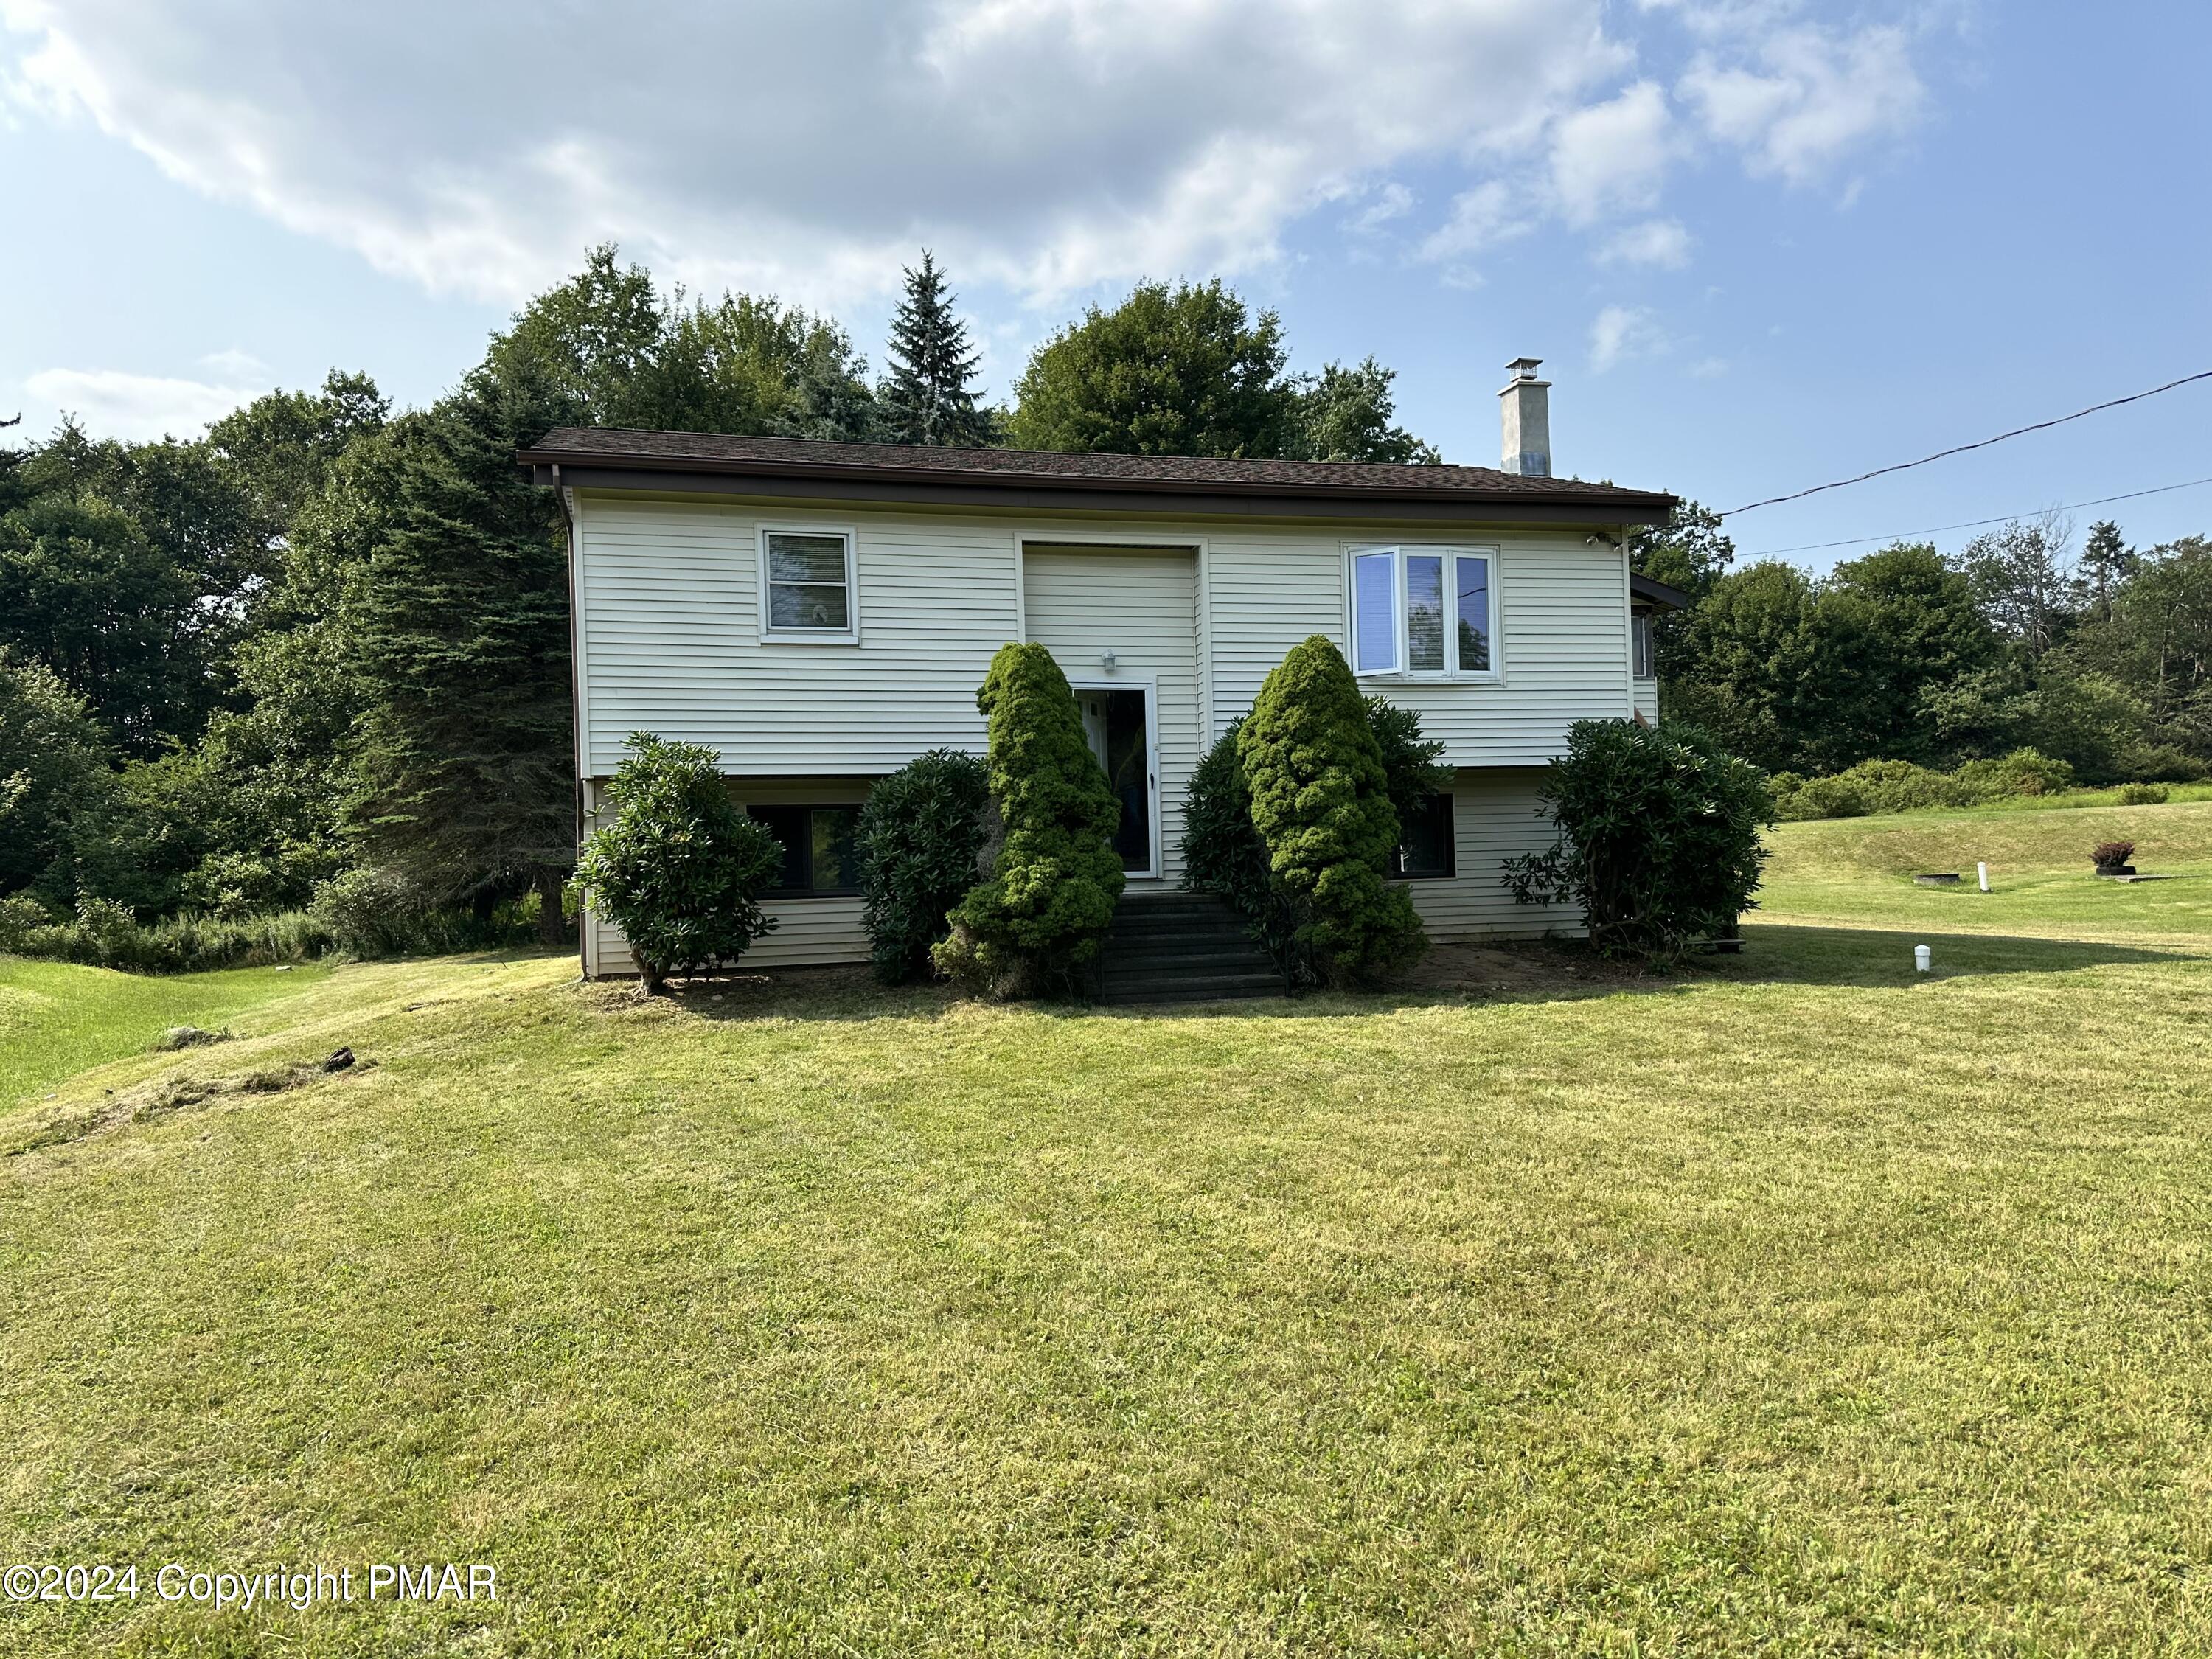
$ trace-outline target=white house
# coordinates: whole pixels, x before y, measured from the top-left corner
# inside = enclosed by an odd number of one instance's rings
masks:
[[[855,813],[872,782],[933,746],[985,747],[975,695],[994,652],[1009,640],[1046,644],[1077,690],[1097,755],[1125,804],[1120,847],[1133,903],[1177,885],[1182,797],[1196,762],[1290,648],[1315,632],[1335,641],[1367,687],[1417,711],[1456,777],[1427,822],[1408,826],[1401,870],[1433,938],[1542,933],[1576,919],[1513,905],[1499,878],[1504,858],[1550,844],[1534,788],[1577,720],[1656,716],[1645,611],[1682,597],[1631,575],[1623,547],[1632,527],[1663,520],[1671,496],[1550,477],[1547,386],[1522,358],[1506,389],[1503,470],[929,448],[629,430],[557,428],[519,458],[562,502],[570,528],[580,833],[586,833],[629,733],[642,730],[715,748],[736,796],[791,849],[781,890],[767,902],[781,926],[747,956],[748,965],[830,964],[866,958],[851,845]],[[587,975],[633,971],[619,932],[587,921],[581,951]]]

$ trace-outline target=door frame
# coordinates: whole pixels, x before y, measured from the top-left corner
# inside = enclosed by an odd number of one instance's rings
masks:
[[[1158,692],[1157,677],[1149,676],[1070,678],[1069,686],[1074,693],[1139,690],[1145,694],[1147,781],[1146,799],[1150,866],[1145,870],[1124,870],[1125,876],[1138,880],[1161,880],[1163,865],[1162,828],[1162,793],[1159,785]]]

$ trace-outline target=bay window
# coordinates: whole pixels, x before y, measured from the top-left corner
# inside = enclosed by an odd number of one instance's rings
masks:
[[[1417,547],[1358,549],[1351,556],[1352,666],[1357,675],[1487,676],[1496,672],[1495,554],[1486,550]]]

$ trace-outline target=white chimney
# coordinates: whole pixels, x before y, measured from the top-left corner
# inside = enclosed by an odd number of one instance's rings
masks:
[[[1551,476],[1551,451],[1548,416],[1548,391],[1551,382],[1536,378],[1540,359],[1521,356],[1507,365],[1513,377],[1501,392],[1503,470],[1509,474],[1547,477]]]

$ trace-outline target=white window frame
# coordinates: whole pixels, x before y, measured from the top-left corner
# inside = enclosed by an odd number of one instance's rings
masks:
[[[1346,640],[1355,677],[1364,679],[1493,682],[1501,678],[1500,613],[1501,552],[1495,545],[1387,544],[1347,546],[1345,564]],[[1406,560],[1409,556],[1441,556],[1445,562],[1443,577],[1445,667],[1419,670],[1409,667]],[[1395,653],[1391,667],[1376,669],[1359,668],[1358,559],[1380,555],[1391,556]],[[1455,560],[1462,556],[1482,557],[1488,562],[1487,614],[1483,623],[1489,646],[1489,667],[1463,670],[1459,662],[1460,600]]]
[[[1656,679],[1656,641],[1655,619],[1650,611],[1632,610],[1630,647],[1632,678],[1640,683],[1655,683]]]
[[[858,645],[860,639],[860,596],[857,575],[857,532],[854,526],[803,523],[766,523],[757,526],[758,634],[761,643]],[[836,536],[842,539],[845,550],[845,586],[848,595],[848,626],[842,629],[771,626],[769,542],[771,535],[796,535],[821,538]]]

